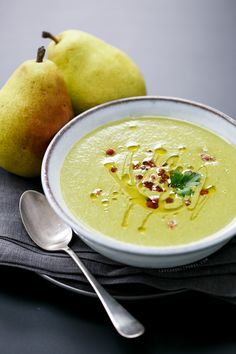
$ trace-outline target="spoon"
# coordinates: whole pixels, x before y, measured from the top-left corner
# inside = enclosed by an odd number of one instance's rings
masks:
[[[72,229],[61,220],[50,206],[44,195],[38,192],[30,190],[23,193],[20,198],[19,207],[22,221],[25,228],[32,240],[41,248],[48,251],[64,251],[69,254],[85,276],[93,288],[101,302],[115,328],[119,334],[127,338],[134,338],[144,334],[144,327],[100,285],[74,252],[68,245],[72,238]]]

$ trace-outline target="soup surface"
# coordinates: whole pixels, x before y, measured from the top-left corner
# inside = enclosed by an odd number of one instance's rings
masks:
[[[197,125],[185,121],[163,117],[133,117],[110,123],[98,128],[78,141],[69,152],[64,161],[61,171],[61,190],[66,204],[75,217],[88,227],[115,239],[135,244],[151,246],[165,246],[189,243],[198,240],[215,232],[233,220],[236,215],[236,151],[235,147],[214,133]]]

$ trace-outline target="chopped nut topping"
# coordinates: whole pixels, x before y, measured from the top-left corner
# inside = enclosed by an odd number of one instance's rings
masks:
[[[151,168],[152,167],[156,167],[156,165],[153,160],[144,160],[142,164],[146,166],[149,166]]]
[[[153,182],[149,181],[144,181],[143,184],[143,186],[151,190],[152,190],[152,188],[154,184]]]
[[[210,192],[209,191],[208,189],[202,189],[200,192],[200,194],[201,196],[206,195]]]
[[[139,174],[134,177],[138,180],[142,180],[143,176],[142,174]]]
[[[101,195],[102,191],[102,189],[98,188],[96,189],[92,192],[92,193],[96,195],[97,196]]]
[[[160,182],[161,183],[163,184],[167,182],[169,178],[169,176],[165,174],[164,173],[161,177]]]
[[[152,199],[148,198],[146,202],[146,205],[148,208],[157,209],[158,207],[159,200],[157,199]]]
[[[168,225],[168,228],[172,230],[173,229],[177,226],[177,224],[176,220],[170,220],[167,225]]]
[[[152,187],[152,191],[162,192],[165,190],[163,188],[157,185],[155,185]]]
[[[191,201],[192,200],[188,199],[186,200],[185,201],[185,205],[187,206],[191,205]]]
[[[160,169],[158,172],[158,176],[162,177],[160,179],[160,183],[166,183],[169,178],[169,176],[166,172],[165,169]]]
[[[202,160],[205,161],[215,161],[216,159],[216,158],[210,155],[205,153],[201,153],[200,155]]]
[[[117,167],[113,165],[110,170],[111,172],[115,173],[117,171]]]
[[[161,175],[165,174],[165,169],[159,169],[158,174],[158,176],[163,176]]]
[[[167,203],[169,204],[174,202],[174,199],[170,197],[169,197],[165,200],[166,202]]]
[[[114,149],[110,148],[106,150],[106,155],[107,155],[111,156],[115,154],[115,153]]]
[[[135,170],[140,168],[140,164],[138,163],[133,163],[133,169]]]

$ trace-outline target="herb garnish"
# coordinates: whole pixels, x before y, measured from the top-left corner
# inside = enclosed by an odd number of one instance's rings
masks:
[[[178,168],[172,172],[170,177],[171,183],[171,187],[174,188],[175,193],[182,197],[189,196],[191,196],[194,192],[192,188],[193,187],[199,185],[201,177],[202,176],[198,173],[190,171],[186,171],[182,173]]]

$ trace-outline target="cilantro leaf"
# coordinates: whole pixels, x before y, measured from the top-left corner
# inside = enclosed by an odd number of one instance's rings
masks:
[[[191,196],[194,192],[192,188],[193,187],[199,185],[201,177],[202,176],[198,173],[190,171],[185,171],[183,174],[177,167],[172,173],[170,177],[171,182],[171,186],[178,195],[183,197],[187,196]]]

